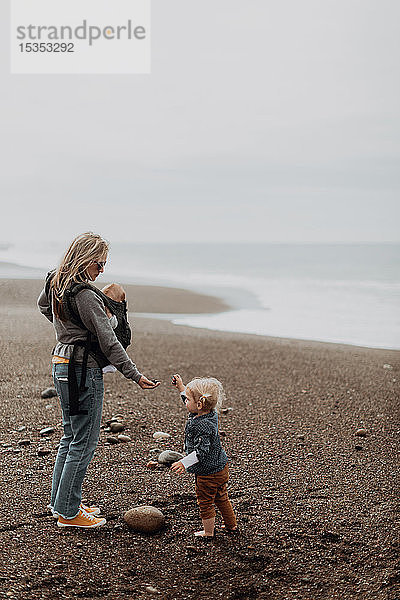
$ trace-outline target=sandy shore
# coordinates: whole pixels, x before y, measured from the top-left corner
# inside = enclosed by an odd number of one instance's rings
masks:
[[[129,353],[143,372],[164,382],[155,392],[145,392],[119,374],[106,375],[104,421],[115,413],[123,413],[131,443],[108,446],[104,430],[84,485],[86,500],[99,504],[108,520],[106,527],[90,532],[59,530],[46,510],[52,469],[61,432],[58,399],[42,400],[39,393],[51,384],[49,356],[55,339],[51,325],[36,311],[35,300],[42,284],[34,281],[0,280],[0,376],[1,524],[0,577],[2,594],[12,598],[105,598],[114,600],[150,598],[146,585],[158,589],[157,597],[168,600],[207,598],[239,599],[399,599],[400,591],[396,472],[398,444],[399,352],[216,332],[177,326],[165,321],[135,318],[134,341]],[[177,477],[167,470],[149,471],[146,467],[154,430],[169,431],[172,439],[157,446],[181,451],[185,412],[169,383],[170,375],[178,370],[186,381],[197,375],[214,375],[223,381],[231,411],[220,416],[220,427],[231,466],[230,494],[240,523],[241,535],[232,539],[219,532],[210,544],[191,536],[199,524],[192,475]],[[225,309],[219,301],[187,292],[158,288],[130,288],[128,299],[137,312],[210,312]],[[168,523],[164,531],[150,537],[129,532],[121,519],[125,510],[140,504],[151,504],[163,510]],[[43,439],[38,432],[45,426],[55,427],[55,434]],[[38,446],[50,449],[49,456],[37,457]],[[367,437],[356,437],[358,428],[366,428]],[[24,438],[31,441],[27,447],[17,445]]]
[[[155,286],[123,284],[126,291],[129,311],[136,313],[168,313],[185,314],[189,312],[196,313],[215,313],[223,311],[229,308],[225,303],[217,298],[200,295],[187,290]],[[0,279],[0,305],[5,306],[11,303],[32,308],[32,303],[39,294],[43,286],[43,282],[39,280]],[[97,287],[101,288],[111,282],[102,282]]]

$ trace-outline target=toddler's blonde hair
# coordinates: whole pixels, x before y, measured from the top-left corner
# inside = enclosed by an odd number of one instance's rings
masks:
[[[200,400],[204,401],[203,407],[207,410],[215,409],[217,413],[219,412],[225,399],[225,395],[222,384],[220,381],[213,377],[197,377],[190,381],[186,386],[193,394],[196,402]]]

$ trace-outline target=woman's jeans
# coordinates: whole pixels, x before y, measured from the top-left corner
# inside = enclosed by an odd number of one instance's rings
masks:
[[[99,436],[104,394],[103,376],[101,368],[87,368],[86,384],[87,390],[80,394],[80,408],[88,414],[69,415],[68,370],[68,364],[55,364],[53,368],[53,379],[61,404],[64,434],[60,442],[52,479],[51,507],[55,513],[66,518],[74,518],[78,513],[82,495],[81,491],[82,485],[88,466],[92,459],[98,442]],[[80,365],[76,365],[76,376],[79,383],[82,371]]]

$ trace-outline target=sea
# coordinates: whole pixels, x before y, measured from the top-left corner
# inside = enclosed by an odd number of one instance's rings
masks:
[[[340,343],[377,348],[400,349],[400,244],[292,244],[242,243],[200,244],[174,243],[156,244],[112,243],[105,274],[101,276],[104,282],[111,281],[182,288],[221,298],[229,304],[230,310],[218,314],[152,315],[158,318],[166,318],[177,324],[223,331],[250,333],[260,335]],[[42,241],[33,243],[0,244],[0,277],[17,278],[32,278],[43,277],[47,271],[56,266],[64,249],[59,243]]]

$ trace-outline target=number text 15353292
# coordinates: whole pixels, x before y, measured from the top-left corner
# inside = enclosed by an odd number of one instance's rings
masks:
[[[71,43],[63,42],[59,43],[59,42],[54,43],[50,42],[42,42],[38,43],[27,42],[19,44],[20,51],[29,53],[30,52],[36,53],[39,52],[43,53],[46,52],[61,53],[70,52],[74,52],[74,43],[70,42]]]

